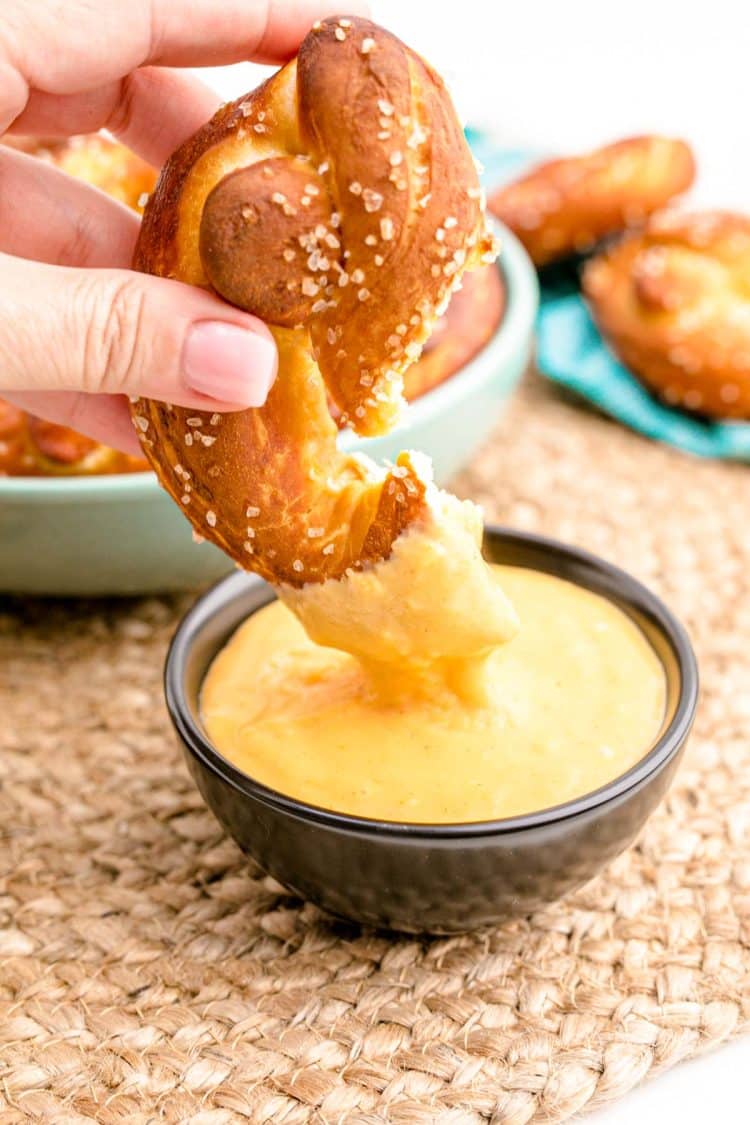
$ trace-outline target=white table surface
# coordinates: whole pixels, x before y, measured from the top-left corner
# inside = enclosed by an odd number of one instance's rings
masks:
[[[633,133],[661,131],[690,139],[698,155],[699,181],[691,196],[698,205],[750,207],[750,118],[748,114],[748,51],[750,47],[750,5],[723,0],[690,5],[672,0],[526,0],[513,4],[497,0],[371,0],[375,18],[423,53],[449,81],[463,118],[492,130],[502,143],[553,152],[567,152]],[[750,1036],[678,1066],[627,1095],[615,1105],[586,1116],[593,1125],[704,1125],[709,1121],[727,1125],[750,1122],[748,1095]],[[208,70],[202,75],[227,99],[256,85],[266,69],[242,63],[235,67]]]

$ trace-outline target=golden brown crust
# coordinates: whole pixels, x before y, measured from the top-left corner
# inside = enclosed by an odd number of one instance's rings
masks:
[[[323,20],[304,41],[298,56],[254,93],[225,107],[167,162],[145,215],[135,258],[135,267],[215,289],[245,309],[269,317],[280,352],[279,375],[264,407],[219,417],[142,400],[133,409],[143,446],[167,490],[180,502],[199,533],[213,540],[241,565],[271,581],[299,586],[342,576],[347,570],[388,557],[394,539],[425,513],[425,483],[407,455],[385,474],[360,457],[339,453],[328,395],[358,433],[384,432],[393,424],[400,404],[401,374],[417,356],[437,315],[464,269],[491,254],[475,167],[445,89],[425,64],[398,40],[364,19]],[[300,314],[303,324],[287,327]]]
[[[690,186],[695,176],[695,164],[691,149],[685,142],[658,136],[640,136],[619,141],[584,155],[554,160],[538,165],[522,177],[497,189],[489,199],[490,210],[516,234],[537,266],[589,250],[605,236],[642,224],[644,220]]]
[[[670,404],[713,418],[750,419],[750,298],[746,284],[750,273],[750,218],[725,212],[694,214],[666,212],[651,219],[643,233],[629,237],[588,263],[583,276],[583,288],[596,322],[616,355],[646,386]]]
[[[201,217],[200,236],[200,256],[207,276],[214,289],[227,300],[273,324],[291,328],[312,318],[318,285],[311,286],[304,292],[302,269],[308,255],[303,246],[322,244],[335,262],[341,241],[329,224],[333,208],[324,181],[303,157],[277,157],[260,161],[246,168],[240,168],[224,177],[208,195]],[[305,198],[306,206],[293,206],[289,201]],[[262,263],[262,268],[248,270],[248,262]]]

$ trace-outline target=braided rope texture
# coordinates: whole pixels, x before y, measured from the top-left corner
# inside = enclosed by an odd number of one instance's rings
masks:
[[[286,1125],[514,1125],[559,1121],[623,1095],[639,1081],[748,1028],[750,1021],[750,548],[748,468],[700,462],[638,438],[554,395],[532,375],[459,489],[484,501],[489,516],[586,545],[636,573],[662,593],[688,623],[702,661],[703,695],[695,735],[673,789],[634,847],[584,890],[532,917],[483,933],[437,940],[396,939],[327,920],[244,860],[201,804],[171,737],[161,698],[160,672],[166,645],[185,598],[89,604],[6,600],[0,614],[0,852],[0,1125],[33,1122],[221,1125],[245,1121]]]

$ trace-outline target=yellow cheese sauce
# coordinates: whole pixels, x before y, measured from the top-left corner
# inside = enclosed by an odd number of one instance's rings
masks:
[[[660,661],[639,628],[614,604],[576,585],[536,571],[502,566],[491,568],[520,618],[521,627],[511,639],[491,651],[484,662],[482,702],[443,686],[433,692],[389,695],[354,656],[314,644],[293,614],[277,600],[248,618],[213,662],[202,689],[202,716],[213,745],[239,769],[267,786],[310,803],[354,815],[405,822],[430,823],[468,822],[506,817],[546,808],[592,791],[629,769],[646,753],[659,734],[665,710],[666,682]]]

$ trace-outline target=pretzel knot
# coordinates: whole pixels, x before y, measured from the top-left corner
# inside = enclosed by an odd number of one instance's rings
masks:
[[[297,56],[255,92],[228,105],[170,158],[146,210],[135,258],[135,268],[206,287],[269,322],[279,347],[279,374],[265,406],[220,417],[140,399],[132,408],[143,447],[167,490],[181,503],[194,526],[241,564],[277,584],[318,583],[388,557],[395,538],[426,513],[426,482],[407,453],[387,472],[363,457],[339,452],[328,398],[356,433],[370,435],[388,431],[399,417],[403,371],[414,361],[465,269],[494,257],[475,166],[447,92],[434,71],[398,39],[366,20],[339,18],[319,22],[303,42]]]
[[[583,289],[596,322],[617,356],[650,390],[670,404],[711,418],[750,419],[750,304],[748,285],[750,274],[750,220],[744,216],[727,212],[688,213],[668,211],[653,216],[642,232],[626,238],[588,262],[583,275]]]

